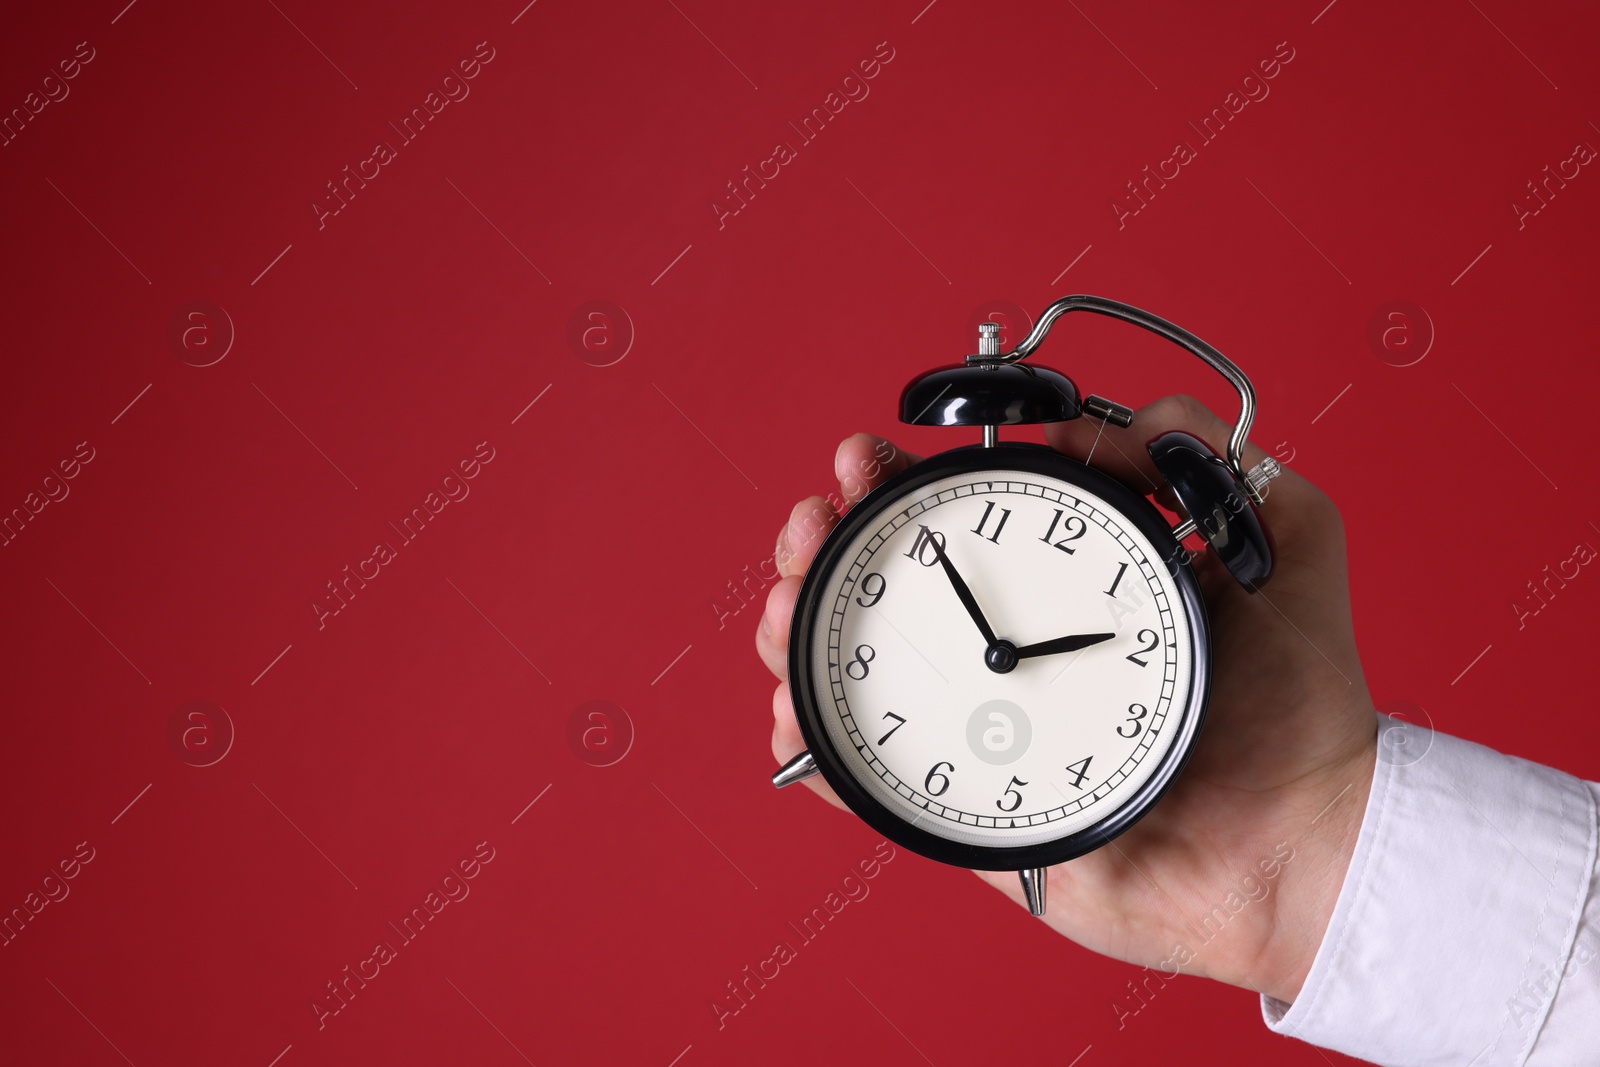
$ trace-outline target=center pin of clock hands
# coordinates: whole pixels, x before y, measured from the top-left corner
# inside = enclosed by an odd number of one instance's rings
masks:
[[[1014,669],[1021,659],[1070,652],[1091,646],[1115,637],[1114,633],[1072,635],[1019,647],[1009,641],[998,638],[982,612],[969,587],[936,539],[930,536],[927,543],[932,544],[942,569],[959,599],[986,642],[984,658],[986,666],[996,673],[1007,673]]]

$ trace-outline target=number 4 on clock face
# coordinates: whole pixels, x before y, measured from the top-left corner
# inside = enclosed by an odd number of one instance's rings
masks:
[[[1084,781],[1088,773],[1093,757],[1088,756],[1066,767],[1066,771],[1073,776],[1072,786],[1077,789],[1082,789]]]

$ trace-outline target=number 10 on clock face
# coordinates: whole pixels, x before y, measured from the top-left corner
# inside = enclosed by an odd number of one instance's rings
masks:
[[[951,474],[906,490],[840,530],[814,566],[821,566],[804,651],[810,705],[833,758],[854,786],[846,801],[955,846],[941,859],[1001,869],[1070,840],[1081,844],[1056,855],[1065,859],[1102,843],[1153,801],[1193,738],[1203,697],[1204,666],[1196,668],[1204,619],[1191,574],[1171,568],[1151,538],[1166,527],[1145,500],[1084,468],[1078,477],[1056,477],[1042,471],[993,469]]]

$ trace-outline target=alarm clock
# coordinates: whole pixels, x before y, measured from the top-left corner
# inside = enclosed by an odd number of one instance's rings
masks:
[[[1031,913],[1045,912],[1045,868],[1101,847],[1136,823],[1176,780],[1199,739],[1212,677],[1212,643],[1206,609],[1183,540],[1196,533],[1245,589],[1255,592],[1272,574],[1275,549],[1259,509],[1278,466],[1270,457],[1246,471],[1241,458],[1256,406],[1254,387],[1233,361],[1188,331],[1128,303],[1076,294],[1050,303],[1024,341],[1002,353],[996,323],[980,325],[979,352],[914,378],[901,393],[900,419],[912,425],[982,427],[982,441],[940,453],[887,480],[846,512],[821,545],[797,597],[788,652],[793,705],[807,749],[772,776],[779,788],[820,773],[851,811],[895,843],[937,861],[974,869],[1018,871]],[[1082,398],[1070,377],[1027,361],[1060,316],[1077,310],[1109,316],[1159,334],[1203,360],[1238,390],[1240,410],[1223,455],[1186,432],[1162,432],[1147,443],[1151,459],[1187,515],[1173,526],[1139,488],[1041,445],[999,440],[999,427],[1088,417],[1128,428],[1133,410],[1094,394]]]

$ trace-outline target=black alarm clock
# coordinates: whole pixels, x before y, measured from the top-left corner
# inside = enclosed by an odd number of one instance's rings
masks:
[[[1206,610],[1182,540],[1197,533],[1243,586],[1254,592],[1273,572],[1273,545],[1258,509],[1278,466],[1271,458],[1246,471],[1241,458],[1255,409],[1254,388],[1238,366],[1194,335],[1135,306],[1078,294],[1052,302],[1024,341],[1001,353],[995,323],[981,325],[979,352],[919,376],[902,391],[899,417],[909,424],[982,427],[982,442],[935,455],[885,482],[853,506],[829,534],[807,572],[794,611],[788,655],[793,703],[807,749],[772,777],[779,788],[819,773],[852,811],[891,841],[934,860],[973,869],[1019,871],[1031,913],[1044,914],[1045,868],[1101,847],[1138,821],[1176,780],[1200,736],[1212,675],[1212,646]],[[1065,374],[1026,362],[1058,318],[1071,310],[1104,314],[1155,332],[1204,360],[1237,388],[1242,406],[1223,457],[1189,433],[1165,432],[1148,442],[1151,457],[1188,515],[1174,527],[1148,499],[1145,492],[1042,445],[1000,442],[997,427],[1091,417],[1127,428],[1132,409],[1080,391]]]

